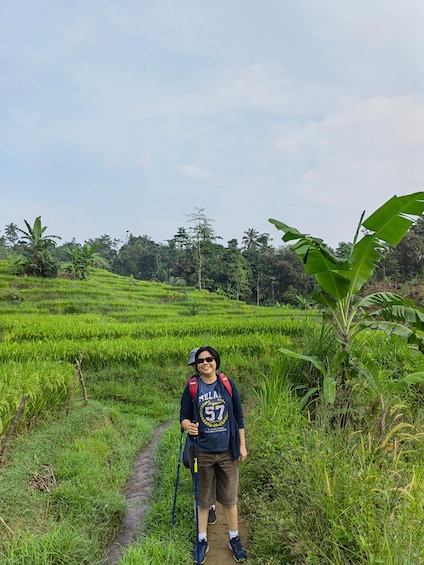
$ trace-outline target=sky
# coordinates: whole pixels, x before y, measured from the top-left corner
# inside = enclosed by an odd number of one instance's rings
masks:
[[[424,190],[424,4],[423,0],[27,0],[0,0],[0,236],[11,221],[23,229],[40,215],[47,234],[82,243],[105,234],[124,243],[128,234],[145,235],[164,245],[182,227],[189,230],[193,213],[201,209],[224,244],[235,237],[240,243],[247,229],[270,234],[272,245],[280,246],[282,234],[267,220],[272,217],[335,246],[342,241],[352,241],[363,210],[368,216],[391,197]]]

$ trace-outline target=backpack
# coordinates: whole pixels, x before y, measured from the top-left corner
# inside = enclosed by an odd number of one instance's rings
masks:
[[[193,376],[186,382],[189,386],[189,390],[191,398],[193,402],[198,390],[198,380],[197,376]],[[232,387],[230,382],[227,376],[222,373],[217,373],[218,378],[224,386],[231,397],[232,395]]]
[[[198,376],[193,376],[186,382],[189,386],[189,391],[191,398],[193,402],[198,390]],[[190,437],[187,433],[183,454],[183,463],[185,467],[190,468],[189,454],[190,444],[191,442]],[[224,386],[232,398],[232,387],[231,383],[227,377],[222,373],[217,373],[217,377]]]

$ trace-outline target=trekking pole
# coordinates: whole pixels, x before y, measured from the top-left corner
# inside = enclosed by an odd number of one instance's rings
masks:
[[[197,436],[192,436],[191,439],[193,443],[194,447],[193,468],[194,485],[195,503],[195,513],[196,535],[196,547],[197,561],[197,565],[200,565],[200,553],[199,530],[199,489],[198,466],[198,440]]]
[[[175,485],[174,492],[174,497],[172,515],[171,521],[171,525],[173,526],[175,522],[175,518],[176,506],[177,497],[179,482],[180,471],[182,455],[183,445],[183,437],[184,431],[182,427],[181,429],[180,437],[179,452],[177,470]]]

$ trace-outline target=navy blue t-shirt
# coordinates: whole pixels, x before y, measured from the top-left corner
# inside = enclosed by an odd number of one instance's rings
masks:
[[[228,407],[226,401],[218,392],[217,381],[211,384],[208,384],[199,379],[199,386],[197,394],[198,409],[200,418],[199,425],[199,449],[203,451],[214,452],[223,452],[229,449],[230,437],[230,431],[228,419],[229,415]]]

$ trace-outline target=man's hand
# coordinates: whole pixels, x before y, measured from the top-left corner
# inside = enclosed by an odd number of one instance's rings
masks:
[[[198,433],[199,423],[197,422],[191,422],[187,429],[188,434],[193,436],[197,436],[199,432]]]
[[[246,447],[243,445],[241,445],[240,448],[240,455],[238,459],[238,461],[242,461],[240,462],[246,461],[248,454]]]

